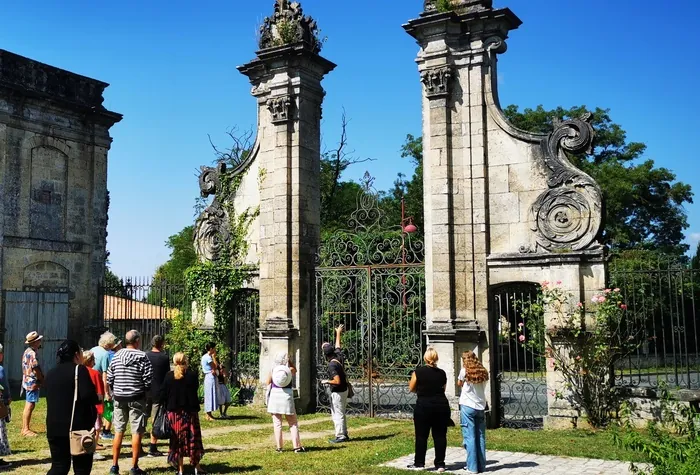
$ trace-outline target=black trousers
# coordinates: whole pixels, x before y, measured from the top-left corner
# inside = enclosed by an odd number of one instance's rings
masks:
[[[414,416],[415,440],[415,454],[414,465],[419,466],[424,466],[428,443],[428,439],[431,432],[434,441],[435,453],[434,465],[436,468],[445,467],[445,460],[447,444],[447,425],[443,414],[436,414],[431,411],[415,411]]]
[[[48,438],[52,465],[47,475],[69,475],[72,460],[73,466],[74,475],[90,475],[93,463],[93,455],[72,456],[70,452],[70,447],[69,438],[67,437],[54,437]]]

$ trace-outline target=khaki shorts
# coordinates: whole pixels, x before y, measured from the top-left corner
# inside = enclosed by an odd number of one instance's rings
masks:
[[[127,422],[130,422],[131,434],[142,434],[145,430],[147,418],[147,405],[146,400],[141,400],[126,402],[114,401],[113,422],[114,431],[117,433],[124,433],[125,431]]]

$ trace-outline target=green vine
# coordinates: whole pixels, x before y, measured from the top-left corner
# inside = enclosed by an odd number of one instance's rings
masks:
[[[200,262],[189,268],[185,275],[189,297],[196,302],[198,313],[202,314],[208,310],[214,314],[214,340],[218,346],[226,351],[231,309],[240,295],[240,291],[250,279],[255,267],[243,263],[249,248],[247,237],[251,224],[259,214],[259,207],[253,210],[247,208],[243,213],[237,214],[233,202],[237,191],[242,183],[243,175],[232,176],[226,173],[220,176],[220,189],[217,193],[217,200],[221,203],[229,218],[228,227],[229,236],[218,258],[213,261]]]

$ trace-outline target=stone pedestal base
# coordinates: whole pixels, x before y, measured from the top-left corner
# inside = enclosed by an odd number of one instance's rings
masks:
[[[255,394],[253,404],[259,406],[264,405],[264,401],[266,386],[266,380],[274,365],[274,358],[279,352],[287,353],[290,360],[297,369],[294,384],[295,403],[298,413],[306,413],[312,404],[312,396],[310,391],[312,374],[310,361],[302,361],[307,352],[302,351],[302,342],[298,330],[293,327],[289,320],[282,318],[267,320],[265,327],[259,330],[260,334],[261,350],[259,364],[259,387]]]
[[[447,378],[446,396],[451,400],[458,401],[459,393],[456,383],[461,366],[461,354],[465,351],[473,351],[480,357],[479,345],[482,333],[476,321],[462,322],[448,323],[437,322],[429,325],[425,333],[427,344],[436,350],[439,357],[438,366],[446,372]]]

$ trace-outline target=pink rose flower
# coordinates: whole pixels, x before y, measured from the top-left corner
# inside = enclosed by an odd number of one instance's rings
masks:
[[[524,322],[523,324],[522,322],[518,324],[519,329],[520,328],[523,328],[524,326]]]
[[[610,289],[605,289],[604,292],[606,294],[610,293],[611,292],[613,291]]]
[[[603,296],[599,296],[598,301],[600,303],[604,303],[606,300],[607,299]]]
[[[622,310],[627,310],[627,308],[628,308],[626,304],[621,304],[620,307]]]
[[[562,283],[562,281],[558,280],[560,281],[556,281],[556,285],[561,285]]]
[[[521,343],[526,341],[524,340],[526,339],[524,335],[520,335],[519,338],[519,340]]]
[[[578,302],[577,305],[578,308],[582,308],[583,306],[584,305],[580,302]]]
[[[619,288],[615,288],[613,291],[617,293],[618,293],[622,290]]]
[[[598,295],[594,295],[591,300],[593,304],[594,303],[598,303],[599,301],[599,297]]]

